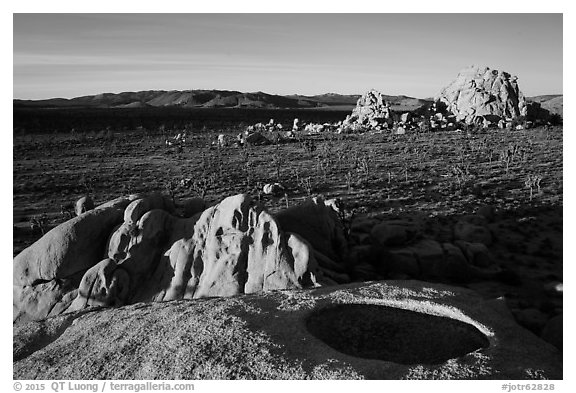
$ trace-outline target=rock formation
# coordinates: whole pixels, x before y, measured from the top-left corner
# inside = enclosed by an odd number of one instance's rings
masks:
[[[15,379],[230,379],[234,378],[271,379],[525,379],[562,377],[562,316],[549,320],[539,308],[525,308],[513,316],[544,340],[517,326],[503,299],[486,300],[468,289],[404,280],[408,278],[454,283],[504,276],[487,246],[497,239],[490,226],[496,212],[487,205],[473,215],[460,217],[441,242],[423,234],[424,224],[418,214],[400,219],[369,217],[354,221],[345,233],[343,207],[335,200],[312,199],[272,215],[247,195],[234,195],[207,209],[202,200],[189,200],[178,206],[160,194],[121,197],[86,212],[53,229],[14,259],[14,318],[13,369]],[[355,279],[392,281],[350,284]]]
[[[76,295],[78,285],[85,272],[100,261],[104,255],[107,239],[112,229],[122,221],[123,211],[130,202],[130,197],[117,199],[65,222],[47,233],[36,242],[15,257],[13,263],[13,309],[15,321],[38,319],[63,312],[72,301]]]
[[[271,141],[259,132],[254,132],[250,134],[248,134],[245,138],[245,142],[252,145],[268,145],[272,143]]]
[[[283,186],[279,183],[268,183],[263,186],[263,193],[267,195],[280,196],[284,195],[286,191],[284,186]]]
[[[314,250],[301,235],[283,231],[276,220],[259,204],[246,195],[234,195],[190,218],[181,218],[174,215],[174,208],[169,200],[158,194],[145,197],[133,196],[108,203],[56,227],[14,259],[14,321],[19,322],[39,319],[90,306],[117,306],[131,303],[232,295],[280,289],[294,289],[312,287],[324,282],[333,283],[318,268]],[[323,224],[329,228],[333,223]]]
[[[347,116],[343,123],[345,125],[356,124],[374,128],[380,125],[386,124],[391,125],[393,121],[392,116],[392,112],[390,108],[390,104],[386,101],[382,93],[375,90],[370,90],[359,99],[356,106],[353,110],[351,115]]]
[[[93,209],[94,207],[94,203],[90,196],[88,195],[84,196],[78,200],[75,204],[75,212],[77,216],[78,216],[84,213]]]
[[[480,214],[465,216],[453,225],[451,238],[440,241],[423,235],[423,222],[416,216],[412,217],[408,215],[403,219],[388,219],[381,221],[375,218],[359,220],[352,226],[347,263],[350,268],[350,274],[354,280],[376,278],[408,278],[449,283],[464,283],[479,279],[495,279],[505,274],[487,247],[492,244],[493,236],[488,226],[489,219]],[[486,208],[482,213],[490,216],[492,212]]]
[[[527,107],[525,98],[519,88],[516,76],[512,76],[507,72],[495,70],[485,67],[471,66],[461,71],[455,80],[442,90],[434,100],[446,104],[447,110],[457,116],[457,121],[464,121],[469,124],[487,119],[497,123],[499,119],[513,119],[520,116],[526,116]]]
[[[562,379],[562,355],[557,349],[516,324],[502,300],[487,300],[467,289],[415,281],[387,281],[372,283],[359,283],[301,291],[281,291],[227,298],[216,298],[197,301],[142,303],[116,308],[76,312],[15,326],[13,332],[13,379],[91,379],[376,379]]]
[[[325,279],[329,279],[339,283],[349,282],[349,277],[345,274],[344,259],[348,251],[342,223],[337,214],[338,207],[333,206],[335,200],[327,200],[317,197],[306,201],[300,205],[283,210],[276,214],[275,218],[282,229],[286,231],[296,233],[309,242],[316,258],[325,275]]]

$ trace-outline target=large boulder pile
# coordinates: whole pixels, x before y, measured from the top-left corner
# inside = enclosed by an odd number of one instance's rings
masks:
[[[388,281],[372,283],[359,283],[306,290],[268,292],[263,294],[189,301],[142,303],[122,307],[76,312],[13,327],[13,379],[43,379],[282,379],[490,379],[505,380],[562,378],[562,355],[557,349],[516,324],[501,300],[487,300],[467,289],[415,281]]]
[[[424,223],[420,218],[407,216],[403,219],[360,219],[352,226],[346,263],[354,280],[365,280],[373,277],[384,278],[409,278],[461,284],[476,279],[493,279],[502,275],[502,270],[493,257],[488,247],[492,244],[492,234],[489,228],[487,219],[478,214],[462,217],[454,226],[451,235],[442,241],[426,236],[423,232]]]
[[[154,194],[147,196],[134,196],[113,201],[81,215],[53,229],[14,259],[14,322],[21,322],[40,319],[92,306],[117,306],[141,302],[161,301],[232,295],[282,289],[300,289],[334,282],[337,274],[324,275],[325,268],[319,268],[316,258],[326,254],[322,263],[333,255],[330,244],[323,243],[295,223],[286,225],[286,229],[258,203],[246,195],[235,195],[191,217],[177,217],[171,201],[161,195]],[[305,212],[320,220],[336,220],[322,201],[315,201],[313,210],[305,206]],[[317,223],[319,230],[326,230],[335,237],[335,222]],[[317,252],[305,237],[311,236],[310,241],[319,247]]]
[[[457,116],[457,121],[464,121],[469,124],[487,119],[492,122],[502,119],[513,119],[527,114],[527,107],[525,98],[519,88],[516,76],[512,76],[506,72],[484,67],[471,66],[460,71],[456,79],[442,90],[434,100],[444,103],[447,107],[447,110]]]
[[[370,90],[360,97],[355,108],[353,109],[352,114],[347,116],[343,123],[343,127],[350,126],[364,126],[370,128],[375,128],[392,125],[393,121],[392,112],[390,108],[390,104],[386,101],[384,96],[381,92],[374,90]]]

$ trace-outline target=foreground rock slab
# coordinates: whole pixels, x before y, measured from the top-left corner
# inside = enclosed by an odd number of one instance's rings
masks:
[[[443,285],[412,281],[384,281],[296,291],[281,291],[233,297],[136,304],[118,308],[93,308],[14,326],[13,379],[505,379],[562,378],[562,358],[558,350],[515,323],[500,300],[485,301],[472,291]]]

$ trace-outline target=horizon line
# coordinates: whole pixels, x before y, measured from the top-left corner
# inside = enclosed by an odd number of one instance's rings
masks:
[[[253,91],[244,91],[231,89],[219,88],[208,89],[204,88],[200,88],[196,89],[153,89],[131,90],[127,90],[115,92],[110,91],[67,97],[60,96],[43,98],[19,98],[13,97],[13,101],[17,100],[22,101],[33,101],[56,100],[71,100],[79,98],[110,94],[117,95],[127,93],[158,92],[179,92],[202,91],[211,91],[234,92],[245,94],[256,94],[260,93],[275,96],[287,97],[292,96],[297,96],[310,97],[326,95],[357,96],[361,96],[371,90],[376,90],[385,95],[394,97],[403,96],[409,98],[421,99],[423,100],[434,99],[435,95],[424,97],[420,97],[404,94],[388,94],[383,91],[374,88],[368,89],[363,93],[349,93],[327,92],[312,94],[291,93],[287,94],[270,93],[261,90]],[[552,95],[559,96],[563,96],[563,93],[544,93],[546,94],[528,95],[523,95],[526,97],[535,97]]]

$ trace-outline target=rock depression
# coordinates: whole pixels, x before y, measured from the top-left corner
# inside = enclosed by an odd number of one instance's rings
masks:
[[[561,357],[556,349],[517,325],[501,300],[486,301],[470,290],[415,281],[388,281],[372,283],[359,283],[306,290],[277,291],[241,296],[167,302],[142,303],[116,308],[78,311],[14,327],[13,379],[344,379],[519,379],[562,378]]]

